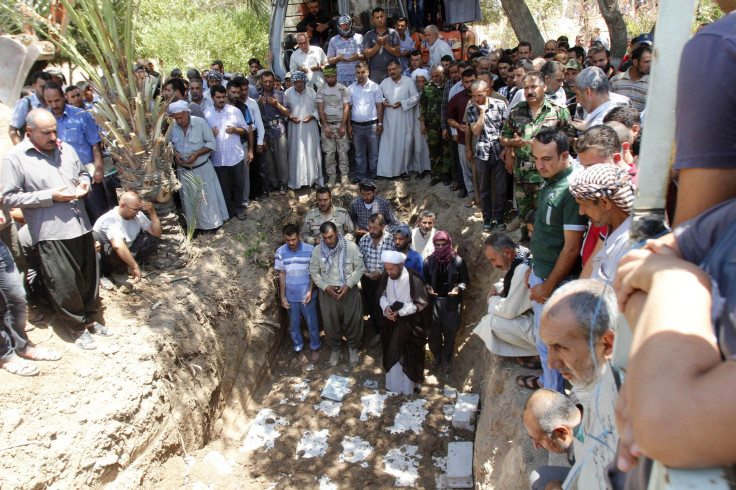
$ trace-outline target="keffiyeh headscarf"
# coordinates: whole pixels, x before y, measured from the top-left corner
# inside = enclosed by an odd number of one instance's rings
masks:
[[[624,212],[630,213],[632,208],[635,196],[635,189],[630,176],[626,171],[613,164],[597,164],[587,168],[571,180],[570,191],[574,198],[582,200],[594,200],[604,198],[608,198]]]
[[[340,35],[344,37],[352,37],[354,34],[353,24],[350,15],[343,14],[338,17],[337,26],[337,30]],[[343,30],[340,26],[346,24],[350,25],[347,30]]]
[[[291,76],[292,82],[296,82],[301,81],[306,82],[307,80],[307,74],[301,70],[297,70],[293,72],[292,71]]]
[[[455,257],[452,240],[448,233],[444,231],[437,231],[433,239],[433,243],[435,244],[435,250],[433,254],[438,264],[438,268],[441,272],[447,270],[451,259]],[[439,249],[436,245],[437,240],[446,240],[446,245]]]
[[[213,79],[218,81],[218,83],[222,81],[224,78],[223,74],[217,71],[211,70],[205,76],[206,79],[209,80]]]
[[[328,271],[331,266],[333,259],[337,256],[341,286],[346,285],[346,250],[347,248],[345,239],[342,234],[338,232],[337,237],[338,241],[335,247],[331,249],[327,246],[324,240],[321,241],[320,246],[321,257],[326,263],[326,270]]]

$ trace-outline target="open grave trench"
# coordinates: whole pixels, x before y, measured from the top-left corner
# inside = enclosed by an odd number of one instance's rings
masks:
[[[3,424],[5,442],[32,437],[40,444],[15,448],[0,455],[1,488],[66,488],[84,486],[122,488],[304,488],[406,487],[447,488],[448,452],[451,443],[473,442],[472,477],[478,488],[526,488],[527,466],[541,462],[542,455],[534,451],[520,423],[521,406],[527,394],[516,388],[512,378],[522,369],[492,356],[471,332],[486,310],[487,287],[499,277],[482,254],[481,221],[444,186],[427,187],[427,182],[380,182],[381,194],[392,202],[401,220],[413,225],[419,212],[428,208],[437,214],[436,228],[448,231],[468,264],[472,282],[464,297],[464,312],[452,374],[448,377],[429,371],[421,393],[409,396],[386,393],[380,347],[361,350],[361,364],[352,370],[344,357],[340,365],[330,369],[325,353],[315,367],[301,364],[294,359],[286,330],[287,320],[279,307],[277,277],[273,270],[264,267],[281,241],[281,227],[288,222],[300,222],[314,203],[313,192],[305,191],[253,205],[245,222],[229,223],[215,236],[195,239],[190,267],[183,271],[150,275],[133,294],[123,290],[103,292],[106,320],[116,323],[116,337],[108,342],[113,346],[91,357],[66,346],[66,367],[31,381],[31,390],[43,403],[28,395],[25,400],[31,408],[20,424],[8,432]],[[481,409],[473,426],[452,424],[459,395],[478,394]],[[331,375],[347,379],[346,393],[340,403],[320,396]],[[358,187],[352,186],[334,192],[334,204],[347,208]],[[14,407],[5,399],[0,408]]]

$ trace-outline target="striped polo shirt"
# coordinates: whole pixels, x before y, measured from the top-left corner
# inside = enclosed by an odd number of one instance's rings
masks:
[[[301,241],[296,252],[292,252],[287,243],[277,249],[275,253],[275,260],[274,269],[279,271],[284,270],[286,274],[286,297],[289,302],[302,302],[308,292],[310,280],[309,267],[312,254],[314,247]]]
[[[630,76],[631,67],[628,70],[613,77],[610,82],[611,86],[611,91],[621,95],[627,96],[631,101],[632,106],[641,112],[645,106],[649,79],[649,75],[644,75],[637,81],[633,81]]]

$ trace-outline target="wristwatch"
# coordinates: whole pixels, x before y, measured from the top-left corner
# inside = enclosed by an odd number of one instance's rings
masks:
[[[379,125],[377,126],[383,126],[383,123],[381,122],[376,123]]]

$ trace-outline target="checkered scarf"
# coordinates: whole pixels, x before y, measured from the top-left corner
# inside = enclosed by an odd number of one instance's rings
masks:
[[[344,286],[346,283],[346,251],[347,247],[345,239],[341,233],[337,233],[338,240],[336,246],[331,249],[327,246],[324,240],[321,241],[320,246],[321,257],[325,260],[326,264],[325,270],[328,271],[336,254],[338,257],[338,263],[341,283],[340,286]]]
[[[626,213],[630,213],[632,208],[635,196],[635,189],[630,176],[626,171],[613,164],[598,164],[587,168],[571,180],[570,191],[574,198],[582,200],[594,200],[604,198],[608,198]]]

